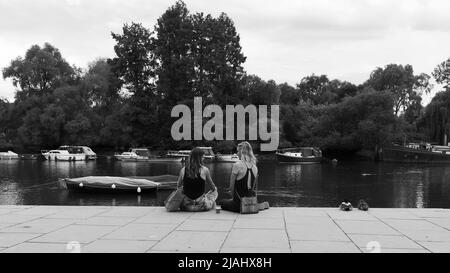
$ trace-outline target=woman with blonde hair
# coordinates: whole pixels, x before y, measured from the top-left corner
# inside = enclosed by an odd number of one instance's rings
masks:
[[[181,204],[180,209],[184,211],[189,211],[193,212],[210,210],[214,207],[218,194],[217,189],[212,180],[209,169],[203,165],[203,161],[204,151],[199,148],[194,148],[190,153],[189,157],[186,161],[185,166],[181,169],[178,181],[178,189],[181,189],[184,195],[184,198]],[[207,187],[210,190],[205,194]]]
[[[256,158],[254,155],[252,147],[249,142],[241,142],[236,149],[240,160],[233,165],[230,178],[230,191],[232,195],[232,199],[221,200],[220,202],[222,209],[235,212],[240,212],[240,201],[241,197],[252,197],[257,196],[256,190],[258,173],[258,169],[256,165]],[[268,202],[259,203],[260,210],[269,208]]]

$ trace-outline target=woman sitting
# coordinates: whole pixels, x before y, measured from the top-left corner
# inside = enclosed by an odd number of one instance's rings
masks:
[[[209,169],[203,165],[203,159],[204,151],[198,148],[194,148],[191,152],[188,159],[186,161],[185,167],[182,168],[178,179],[178,189],[182,188],[183,193],[185,196],[181,205],[180,209],[184,211],[196,212],[209,210],[213,208],[218,195],[216,186],[213,183]],[[209,190],[208,193],[205,193],[207,186]]]
[[[233,165],[230,180],[230,190],[232,195],[232,199],[221,200],[220,202],[222,209],[235,212],[240,212],[241,197],[250,197],[257,196],[256,189],[257,183],[258,169],[256,165],[256,160],[251,145],[247,142],[243,142],[238,145],[237,152],[240,160]],[[269,208],[268,202],[259,203],[260,210]]]

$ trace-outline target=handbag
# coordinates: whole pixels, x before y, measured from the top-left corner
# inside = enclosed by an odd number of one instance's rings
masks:
[[[180,210],[181,205],[185,197],[183,193],[183,192],[182,188],[180,188],[175,191],[171,193],[165,202],[165,207],[168,212],[174,212]]]
[[[255,214],[259,213],[259,205],[257,200],[256,189],[256,183],[255,183],[251,190],[255,193],[255,196],[247,197],[241,197],[237,191],[236,192],[237,195],[240,200],[240,213],[243,214]]]

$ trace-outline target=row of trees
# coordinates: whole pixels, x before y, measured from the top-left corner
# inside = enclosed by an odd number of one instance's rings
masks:
[[[225,14],[215,17],[201,13],[191,14],[183,2],[178,1],[159,18],[152,30],[138,23],[124,25],[121,33],[113,33],[115,57],[110,59],[98,59],[91,63],[87,69],[78,68],[68,63],[57,48],[49,44],[32,46],[24,56],[13,60],[9,66],[3,69],[3,77],[11,79],[17,89],[14,103],[0,100],[0,148],[14,148],[18,150],[35,151],[64,144],[84,144],[95,148],[122,149],[133,146],[146,146],[163,149],[186,148],[196,145],[212,145],[222,150],[232,149],[233,143],[213,143],[174,142],[169,133],[174,120],[170,115],[172,107],[179,104],[193,105],[193,96],[202,96],[204,104],[241,104],[270,105],[279,104],[281,109],[281,146],[313,145],[332,150],[353,151],[407,138],[413,140],[439,140],[448,129],[450,98],[446,91],[438,94],[424,110],[421,104],[421,95],[431,90],[430,76],[425,74],[415,75],[411,65],[390,64],[382,68],[376,68],[365,83],[358,85],[335,79],[331,80],[325,75],[312,75],[302,78],[295,87],[286,83],[278,84],[274,81],[265,81],[254,75],[248,75],[242,68],[246,58],[242,51],[239,35],[231,19]],[[450,74],[450,60],[437,67],[432,76],[448,90]]]

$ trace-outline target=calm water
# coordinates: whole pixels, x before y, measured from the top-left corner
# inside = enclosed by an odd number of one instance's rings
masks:
[[[344,199],[348,199],[354,204],[360,199],[364,199],[373,207],[397,207],[414,208],[419,207],[450,208],[450,166],[413,165],[367,162],[340,162],[336,167],[330,164],[310,165],[292,165],[273,163],[260,163],[259,193],[260,199],[269,201],[272,206],[336,206]],[[126,176],[146,176],[166,174],[177,175],[181,167],[179,163],[160,163],[100,161],[84,163],[25,161],[0,161],[0,205],[140,205],[161,206],[170,192],[163,191],[141,195],[110,193],[106,194],[90,193],[73,193],[59,188],[56,182],[58,178],[97,175]],[[219,198],[226,196],[225,192],[228,185],[231,163],[209,164],[214,180],[219,189]]]

